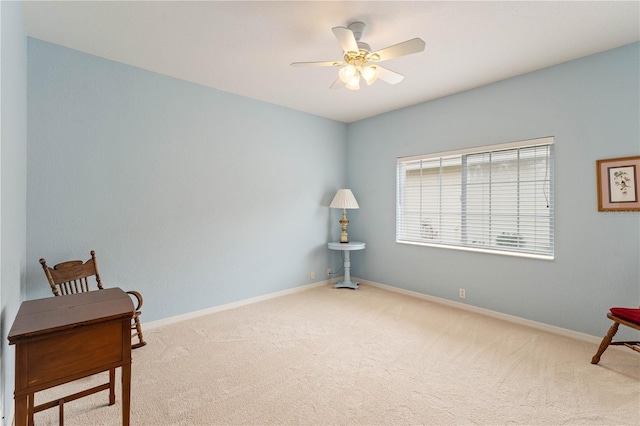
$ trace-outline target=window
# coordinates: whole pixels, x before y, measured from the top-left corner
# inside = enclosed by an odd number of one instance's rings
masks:
[[[552,259],[554,254],[553,211],[553,137],[429,155],[399,158],[397,164],[396,239],[398,243],[404,243],[493,252],[515,255]]]

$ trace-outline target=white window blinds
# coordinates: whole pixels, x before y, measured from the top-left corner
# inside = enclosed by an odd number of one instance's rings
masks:
[[[430,155],[401,158],[397,159],[397,189],[396,228],[397,242],[495,251],[510,254],[532,255],[537,257],[554,258],[553,214],[553,137]]]

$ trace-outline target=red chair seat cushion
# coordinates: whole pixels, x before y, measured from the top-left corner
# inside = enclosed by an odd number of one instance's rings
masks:
[[[615,307],[610,309],[611,313],[615,316],[620,318],[634,323],[640,325],[640,308],[625,308]]]

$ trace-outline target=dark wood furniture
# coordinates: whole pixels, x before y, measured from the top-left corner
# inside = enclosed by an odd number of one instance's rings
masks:
[[[53,268],[47,267],[45,258],[39,259],[52,291],[55,296],[65,295],[91,291],[90,278],[94,277],[97,289],[103,290],[101,279],[99,274],[94,250],[91,250],[91,258],[85,262],[78,260],[72,260],[56,264]],[[137,304],[131,326],[132,338],[138,337],[138,342],[132,345],[133,349],[146,345],[143,337],[140,319],[141,312],[140,309],[143,303],[143,299],[140,293],[136,291],[127,291],[127,294],[133,296],[137,300]]]
[[[615,307],[610,309],[610,311],[606,316],[614,322],[604,337],[596,353],[592,358],[591,364],[597,364],[600,360],[601,356],[608,347],[610,345],[623,345],[635,351],[640,352],[640,341],[611,341],[617,332],[620,325],[621,324],[640,331],[640,308],[625,308]]]
[[[16,346],[15,367],[15,426],[33,425],[33,414],[58,405],[60,413],[60,425],[63,425],[64,403],[104,390],[109,390],[109,405],[115,404],[115,368],[122,367],[122,425],[129,425],[130,406],[131,353],[130,325],[134,310],[133,303],[127,293],[117,287],[60,297],[25,301],[21,305],[8,336],[9,343]],[[99,373],[109,370],[109,382],[63,398],[34,406],[36,392]]]

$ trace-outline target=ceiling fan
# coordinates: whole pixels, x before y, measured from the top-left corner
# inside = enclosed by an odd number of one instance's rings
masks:
[[[377,65],[378,62],[423,51],[426,43],[418,37],[374,52],[372,52],[369,45],[360,41],[365,25],[361,22],[353,22],[347,28],[335,26],[332,30],[343,50],[344,61],[293,62],[290,66],[303,67],[342,67],[339,71],[337,79],[330,88],[335,89],[343,87],[352,90],[360,90],[360,77],[369,85],[373,84],[378,78],[390,84],[396,84],[403,80],[403,75]]]

